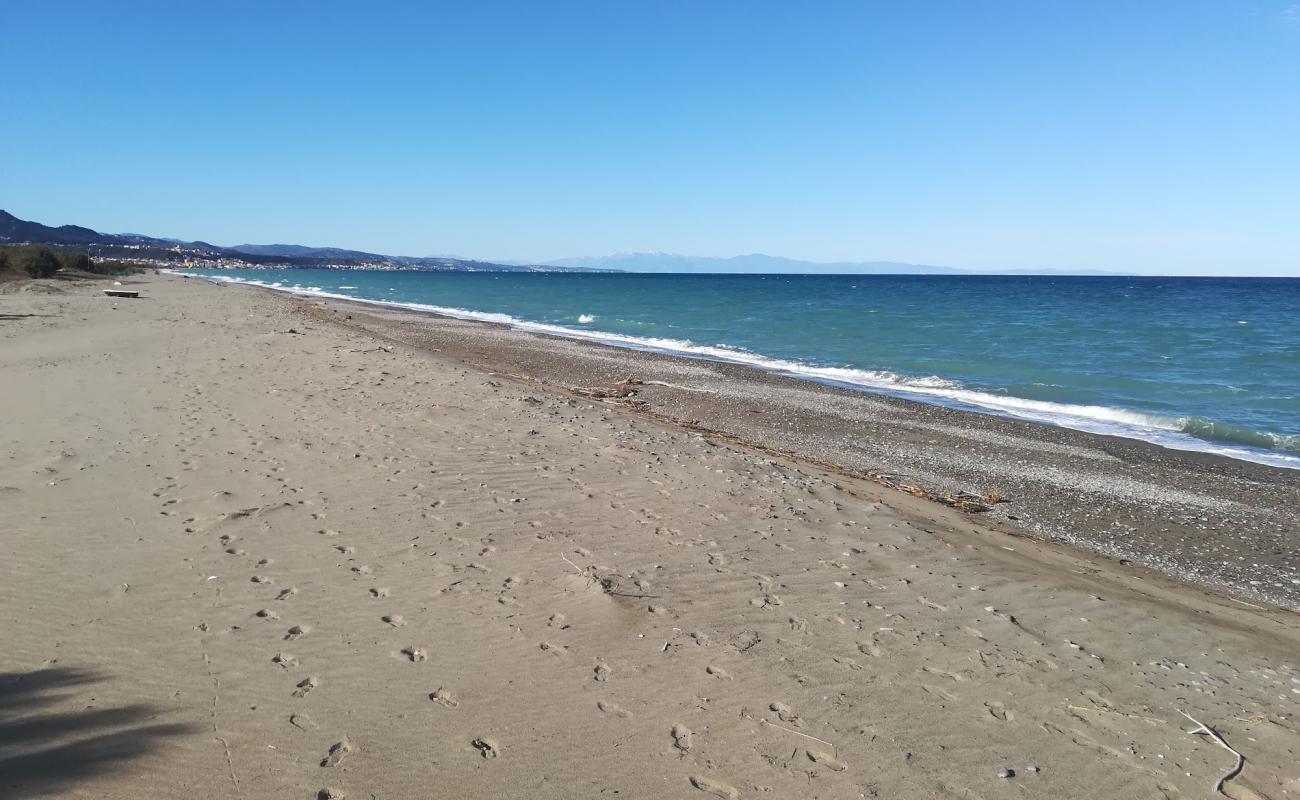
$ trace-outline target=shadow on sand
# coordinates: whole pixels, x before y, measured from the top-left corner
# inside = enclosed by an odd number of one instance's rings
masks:
[[[28,672],[0,673],[0,798],[26,798],[65,792],[78,782],[118,770],[156,747],[162,739],[193,731],[193,726],[154,722],[163,712],[147,704],[110,707],[87,705],[77,710],[63,710],[74,695],[92,704],[89,687],[107,678],[102,673],[68,668],[50,668]]]

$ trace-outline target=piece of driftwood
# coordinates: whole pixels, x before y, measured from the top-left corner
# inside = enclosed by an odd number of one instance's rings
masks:
[[[577,395],[596,399],[619,398],[626,398],[636,393],[636,386],[642,382],[628,378],[607,387],[572,387],[571,392]]]
[[[135,290],[107,289],[102,291],[109,297],[136,298],[139,298],[139,292]]]
[[[1214,786],[1215,792],[1225,796],[1229,796],[1224,790],[1225,783],[1240,774],[1244,767],[1245,759],[1241,753],[1233,748],[1213,729],[1193,717],[1182,709],[1177,709],[1179,713],[1199,727],[1187,732],[1192,735],[1205,735],[1220,746],[1232,753],[1236,758],[1235,765],[1220,776]]]

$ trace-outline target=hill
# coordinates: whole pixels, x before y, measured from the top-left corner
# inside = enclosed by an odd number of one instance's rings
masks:
[[[364,267],[401,270],[529,272],[606,271],[612,270],[537,264],[503,264],[455,258],[394,256],[330,247],[312,247],[284,244],[258,245],[251,244],[223,247],[201,241],[187,242],[138,234],[109,234],[74,225],[52,226],[20,219],[7,211],[0,210],[0,245],[42,245],[61,250],[83,250],[97,258],[112,259],[155,266],[196,266],[226,268],[255,267],[259,266],[289,268],[299,267],[350,268]]]

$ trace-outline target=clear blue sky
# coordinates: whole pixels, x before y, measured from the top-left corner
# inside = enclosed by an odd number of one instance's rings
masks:
[[[1300,274],[1300,4],[1291,0],[1003,2],[549,2],[410,4],[307,2],[1,2],[6,30],[0,112],[0,206],[23,218],[232,244],[280,242],[340,246],[409,255],[452,253],[486,258],[543,259],[638,249],[716,256],[758,252],[817,260],[895,260],[978,268],[1058,267],[1215,274]]]

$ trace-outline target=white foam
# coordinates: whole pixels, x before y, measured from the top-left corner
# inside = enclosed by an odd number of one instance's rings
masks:
[[[506,314],[418,303],[360,298],[315,288],[285,287],[281,284],[222,276],[217,280],[255,285],[301,295],[330,298],[430,313],[456,318],[507,325],[520,330],[591,341],[629,348],[746,365],[773,373],[851,388],[861,388],[907,399],[999,415],[1093,433],[1137,439],[1173,449],[1216,454],[1277,467],[1300,469],[1300,456],[1254,448],[1222,444],[1195,437],[1182,431],[1186,418],[1159,415],[1101,406],[1070,404],[1013,397],[974,390],[938,376],[912,377],[891,372],[841,367],[826,367],[769,357],[729,345],[702,345],[686,340],[657,337],[644,337],[521,320]]]

